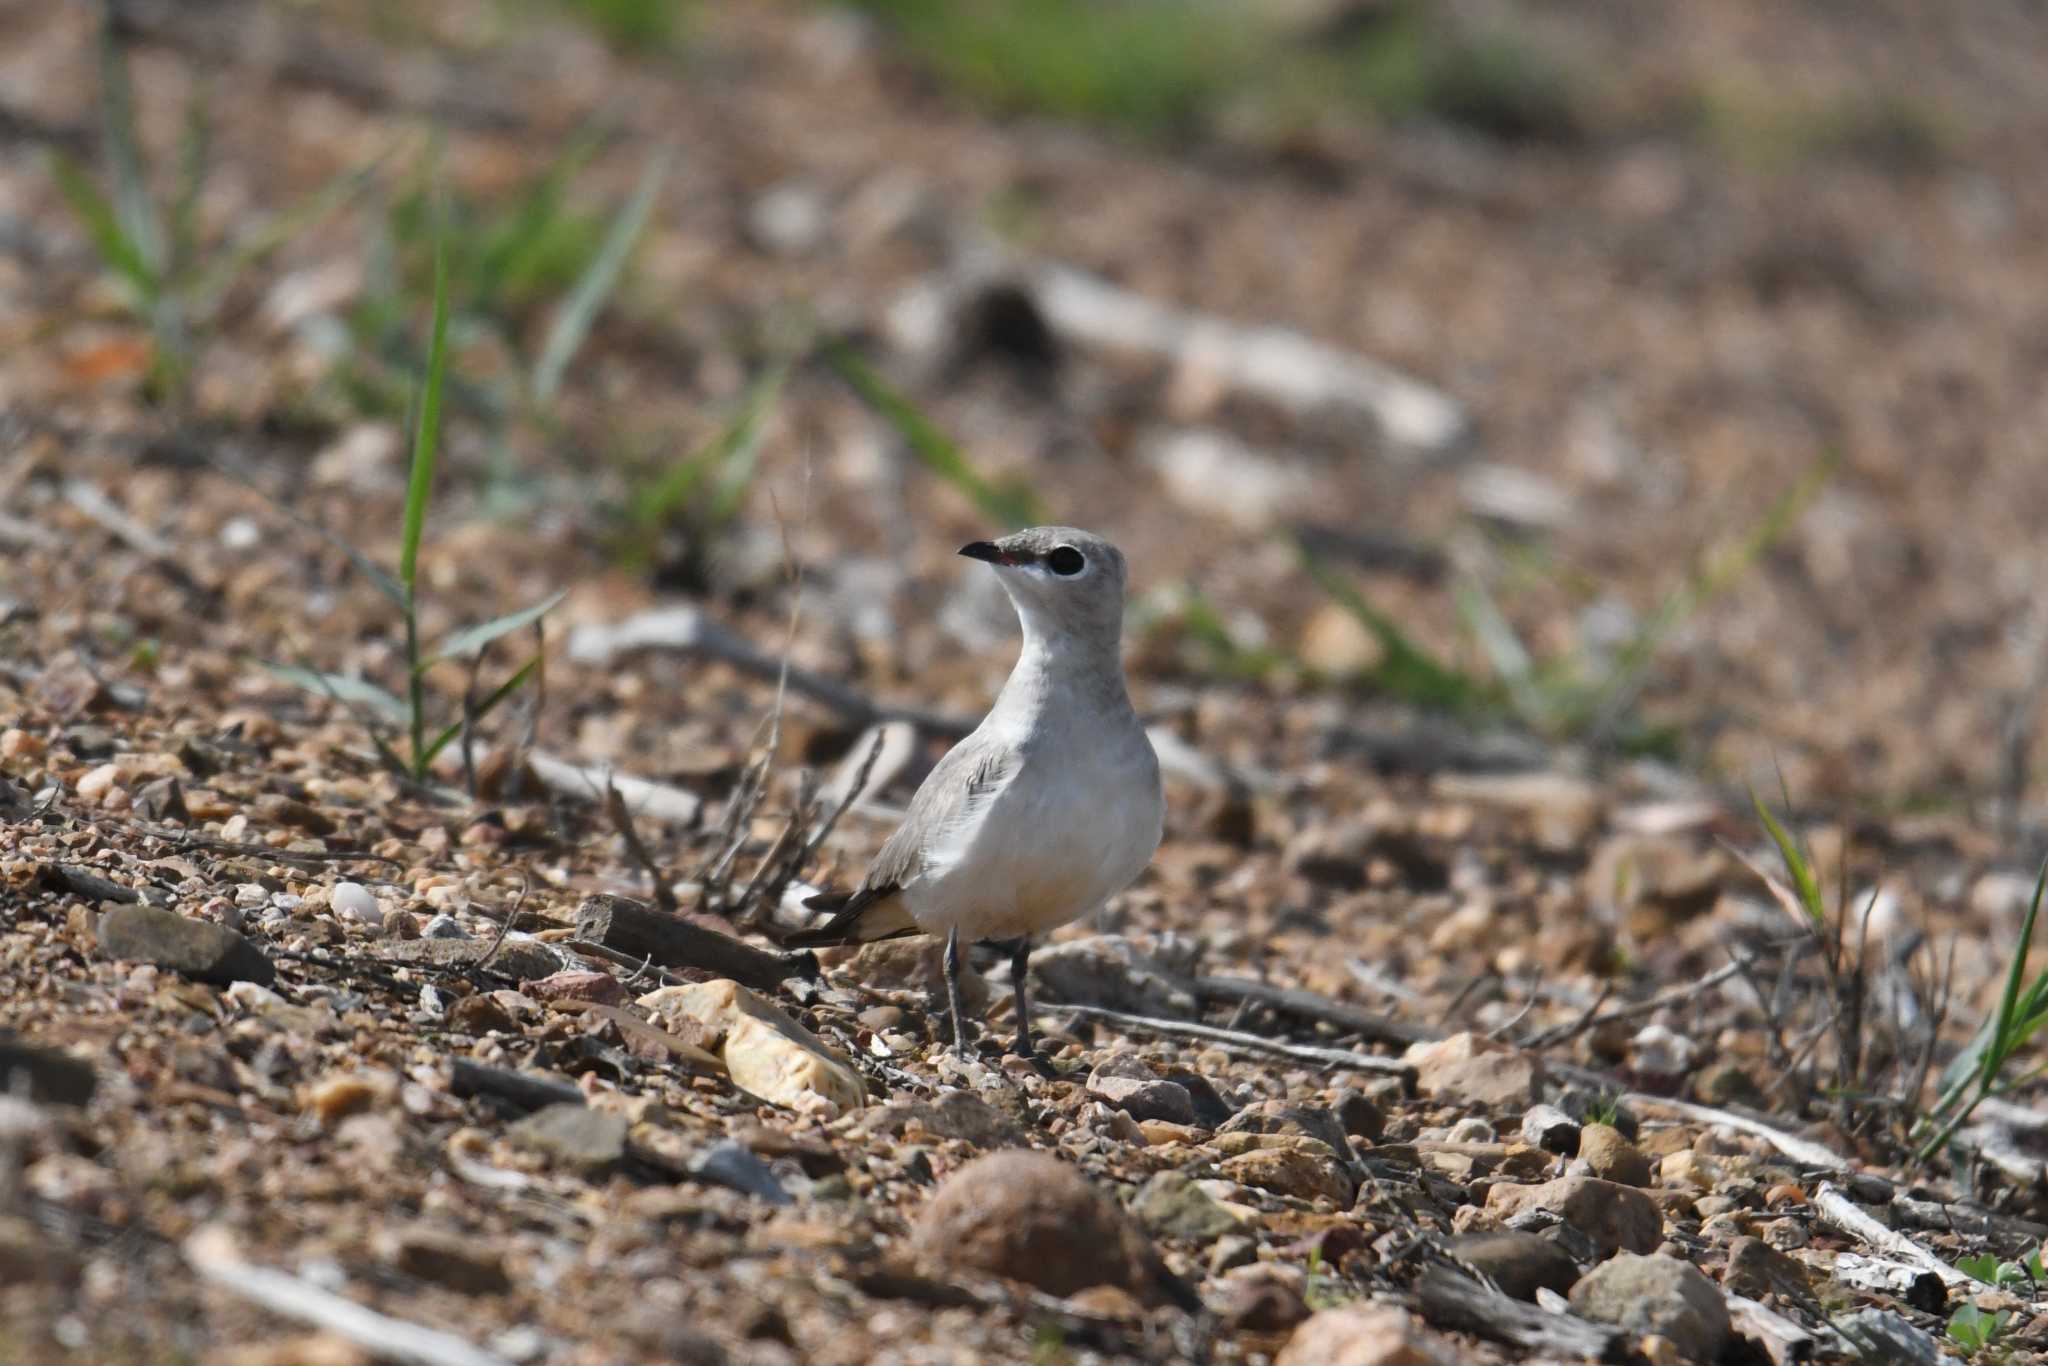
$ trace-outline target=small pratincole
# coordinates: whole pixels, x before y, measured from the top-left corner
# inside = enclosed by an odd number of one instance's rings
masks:
[[[1034,937],[1092,912],[1141,874],[1161,840],[1164,806],[1157,757],[1127,695],[1119,652],[1127,569],[1124,557],[1108,540],[1070,527],[1039,527],[963,547],[959,554],[991,564],[1019,614],[1024,639],[1018,661],[991,710],[976,729],[945,755],[917,790],[902,826],[887,840],[857,890],[812,896],[806,906],[834,914],[822,926],[790,937],[794,945],[848,944],[920,933],[945,936],[944,968],[955,1048],[967,1051],[958,979],[962,939],[1010,941],[1019,1053],[1035,1053],[1026,993],[1028,961]]]

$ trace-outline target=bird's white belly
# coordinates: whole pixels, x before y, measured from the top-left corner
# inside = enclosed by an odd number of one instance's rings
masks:
[[[906,905],[919,925],[937,934],[956,927],[974,939],[1038,935],[1089,913],[1136,878],[1149,861],[1159,841],[1164,803],[1149,744],[1137,761],[1118,765],[1103,757],[1021,772],[972,823],[930,854],[923,874],[904,889]]]

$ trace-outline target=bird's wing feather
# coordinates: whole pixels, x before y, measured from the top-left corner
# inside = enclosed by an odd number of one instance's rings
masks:
[[[902,825],[885,842],[855,893],[823,893],[804,903],[814,909],[836,912],[827,923],[791,939],[790,943],[816,945],[863,941],[916,932],[897,894],[922,873],[935,848],[954,844],[976,821],[1022,765],[1015,747],[979,730],[948,751],[916,791]]]

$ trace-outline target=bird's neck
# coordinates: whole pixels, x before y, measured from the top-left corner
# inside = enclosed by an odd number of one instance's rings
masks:
[[[1014,716],[1034,716],[1053,708],[1092,707],[1112,714],[1131,711],[1121,663],[1119,642],[1115,633],[1102,636],[1044,630],[1027,615],[1022,618],[1023,642],[1019,657],[996,703],[996,708]]]

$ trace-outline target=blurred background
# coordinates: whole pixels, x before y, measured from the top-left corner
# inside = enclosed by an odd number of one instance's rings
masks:
[[[1550,759],[1688,771],[1889,816],[1935,811],[2028,828],[2048,672],[2043,537],[2048,475],[2048,12],[2025,2],[1404,3],[1391,0],[891,0],[830,4],[661,0],[122,0],[122,4],[0,5],[0,402],[33,472],[109,451],[131,462],[130,508],[191,534],[235,616],[265,641],[292,634],[337,672],[388,664],[389,636],[266,568],[279,543],[235,492],[192,498],[178,471],[225,461],[318,525],[388,562],[398,541],[411,410],[428,349],[437,241],[445,260],[450,355],[434,531],[440,588],[503,608],[572,585],[570,620],[607,620],[671,599],[703,602],[772,648],[789,610],[789,560],[808,585],[795,658],[889,700],[967,708],[1001,675],[1004,621],[948,556],[1001,522],[1071,520],[1117,538],[1134,561],[1133,654],[1141,705],[1241,763],[1313,724],[1321,757],[1391,768]],[[594,702],[571,718],[588,749],[631,740]],[[688,767],[660,727],[641,738],[655,768]],[[308,532],[292,536],[340,582],[348,566]]]

